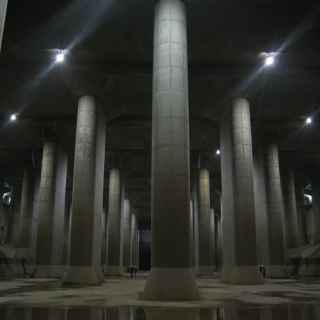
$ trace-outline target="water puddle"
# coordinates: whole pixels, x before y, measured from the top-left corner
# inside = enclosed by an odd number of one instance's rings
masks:
[[[261,306],[262,307],[240,305],[230,305],[219,308],[210,309],[200,308],[179,308],[163,307],[159,308],[151,307],[125,307],[99,308],[28,308],[10,306],[4,307],[0,307],[0,320],[145,320],[239,320],[320,320],[320,305],[314,305],[310,304],[302,305],[298,304],[295,305]]]

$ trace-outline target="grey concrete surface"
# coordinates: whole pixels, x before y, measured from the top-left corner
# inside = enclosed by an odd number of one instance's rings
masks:
[[[137,249],[137,220],[136,215],[133,211],[131,214],[131,218],[130,237],[130,251],[129,258],[130,266],[138,266],[138,262],[137,255],[138,254]]]
[[[112,168],[110,171],[109,182],[109,200],[108,223],[108,234],[107,232],[108,240],[108,263],[105,270],[107,274],[112,274],[119,275],[122,273],[121,256],[121,194],[122,196],[120,170],[116,168]]]
[[[23,175],[22,187],[21,194],[20,213],[18,227],[19,230],[18,233],[19,236],[17,246],[19,253],[21,257],[29,258],[31,253],[31,240],[32,232],[33,196],[33,188],[34,188],[32,172],[30,168],[25,168]]]
[[[265,152],[264,148],[260,146],[256,151],[254,155],[254,180],[255,202],[255,213],[256,227],[257,249],[257,256],[259,265],[263,265],[265,266],[270,264],[269,239],[269,230],[268,223],[269,225],[268,215],[266,187],[266,171]]]
[[[66,185],[67,179],[68,161],[68,157],[65,151],[60,148],[57,151],[56,176],[55,188],[54,209],[53,226],[52,224],[53,232],[52,237],[53,237],[51,262],[52,266],[52,276],[59,277],[63,276],[64,268],[64,251],[65,233],[66,211]]]
[[[287,248],[296,248],[300,246],[302,242],[301,237],[299,225],[299,221],[298,214],[295,184],[295,178],[293,170],[289,169],[290,170],[282,170],[281,180],[284,200],[285,218],[286,234],[286,238]]]
[[[103,223],[104,215],[104,211],[103,207],[104,201],[104,186],[106,151],[106,118],[104,113],[101,108],[97,108],[96,132],[95,143],[95,171],[94,194],[94,228],[92,248],[93,254],[93,260],[101,281],[103,280],[102,261],[101,262],[102,253],[104,228],[105,224]]]
[[[191,193],[192,208],[193,218],[192,226],[193,234],[192,233],[193,243],[192,260],[195,271],[198,272],[199,266],[199,217],[198,207],[199,209],[198,202],[198,183],[197,174],[194,175],[197,176],[193,178]]]
[[[312,192],[313,200],[311,214],[312,214],[311,221],[311,228],[310,240],[312,244],[318,243],[320,240],[320,188],[320,179],[315,175],[316,176],[312,176],[311,185],[312,183]]]
[[[198,183],[199,205],[198,217],[199,239],[199,267],[198,272],[201,274],[209,274],[214,272],[213,246],[214,244],[211,234],[212,234],[211,216],[210,201],[210,174],[209,170],[205,168],[200,168],[198,177],[199,181]]]
[[[271,277],[278,278],[284,277],[286,274],[285,270],[286,258],[285,228],[284,221],[284,208],[283,195],[281,187],[281,180],[279,164],[278,146],[273,144],[267,147],[265,151],[266,163],[266,190],[267,200],[269,236],[270,264],[267,268],[267,275]]]
[[[125,198],[124,202],[123,223],[122,225],[123,229],[123,266],[126,270],[130,265],[130,250],[131,230],[131,217],[130,200]]]
[[[57,147],[54,142],[46,141],[43,147],[41,173],[38,203],[38,225],[36,249],[36,277],[48,277],[52,276],[52,261],[53,235],[54,209],[55,196],[56,176]]]
[[[116,306],[173,307],[202,307],[200,308],[211,307],[236,305],[244,307],[247,306],[259,308],[267,305],[272,307],[294,305],[309,304],[320,305],[320,284],[319,279],[311,278],[307,280],[266,280],[265,284],[259,285],[230,285],[223,283],[219,280],[210,278],[202,278],[197,280],[200,293],[200,300],[191,301],[153,301],[141,300],[139,296],[145,285],[145,276],[139,274],[137,280],[131,280],[127,278],[118,279],[120,278],[107,279],[102,285],[96,286],[61,287],[59,281],[42,279],[23,279],[12,281],[2,281],[0,289],[0,304],[3,306],[7,305],[25,307],[61,307],[65,308],[72,307],[112,307]]]
[[[83,284],[94,284],[101,283],[101,272],[98,271],[99,266],[95,265],[94,256],[94,251],[95,215],[95,197],[93,191],[95,187],[96,146],[96,127],[97,109],[95,99],[91,96],[84,96],[79,99],[77,121],[73,179],[72,207],[71,212],[71,224],[69,242],[69,251],[68,262],[63,280],[64,283]]]
[[[143,294],[144,298],[154,300],[195,299],[199,296],[195,281],[190,248],[190,165],[189,154],[190,150],[189,125],[188,78],[187,39],[186,12],[183,0],[161,0],[156,3],[154,33],[153,91],[152,126],[152,181],[151,186],[152,210],[151,214],[152,244],[152,269]]]
[[[221,143],[222,194],[222,217],[223,261],[222,279],[227,283],[250,284],[262,283],[262,279],[258,269],[258,261],[256,251],[256,232],[253,175],[253,164],[250,109],[249,104],[247,100],[238,98],[233,101],[230,111],[228,110],[221,121],[220,137]]]

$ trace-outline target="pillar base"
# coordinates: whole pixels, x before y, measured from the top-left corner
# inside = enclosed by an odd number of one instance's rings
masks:
[[[235,266],[231,269],[222,271],[221,278],[222,281],[226,283],[232,284],[243,285],[252,285],[263,284],[264,280],[260,272],[259,271],[257,266]]]
[[[35,269],[34,277],[37,278],[61,278],[61,277],[63,274],[64,268],[63,266],[55,265],[37,265],[34,267]]]
[[[28,260],[31,256],[31,249],[29,248],[17,248],[15,254],[16,258],[20,259],[24,258]]]
[[[195,279],[194,270],[190,268],[152,268],[144,290],[140,297],[143,300],[171,301],[182,301],[199,300],[200,298],[199,292],[196,283]]]
[[[305,277],[319,276],[320,274],[320,265],[318,264],[307,264],[309,265],[304,264],[300,266],[299,275]]]
[[[66,271],[64,275],[62,280],[63,284],[67,285],[69,284],[90,285],[97,285],[101,284],[104,280],[102,273],[92,266],[66,266]]]
[[[107,266],[109,265],[105,266],[105,274],[109,276],[122,276],[124,272],[123,273],[123,268],[119,266]]]
[[[51,276],[57,278],[62,278],[64,274],[65,270],[65,265],[54,265],[56,266],[52,266],[51,272]]]
[[[269,278],[276,278],[274,279],[286,278],[288,277],[288,273],[286,267],[287,266],[281,265],[268,265],[270,266],[266,266],[266,277]]]
[[[211,266],[201,266],[197,268],[196,274],[199,276],[213,276],[213,275],[215,271],[215,267]]]

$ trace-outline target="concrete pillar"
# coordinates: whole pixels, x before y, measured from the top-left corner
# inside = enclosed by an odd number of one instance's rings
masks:
[[[222,120],[220,137],[221,141],[222,202],[223,254],[223,267],[222,278],[225,282],[237,284],[254,284],[261,283],[263,280],[257,266],[256,241],[255,209],[254,204],[253,169],[252,146],[250,114],[250,109],[248,101],[244,99],[235,99],[232,105],[231,112],[227,112]]]
[[[124,200],[123,221],[122,226],[123,230],[122,235],[123,233],[123,266],[126,271],[130,265],[130,234],[131,228],[130,224],[131,220],[130,207],[130,202],[129,198]]]
[[[299,227],[298,214],[296,195],[295,184],[295,177],[293,171],[289,170],[285,171],[283,169],[283,175],[281,176],[282,180],[282,186],[284,201],[285,215],[285,219],[287,242],[287,248],[296,248],[300,246],[302,241],[301,239],[301,235]]]
[[[66,153],[60,148],[57,153],[57,160],[56,173],[55,186],[54,205],[54,209],[53,226],[52,224],[53,232],[52,236],[53,238],[52,246],[51,265],[52,263],[51,272],[51,276],[56,277],[62,278],[65,266],[64,258],[65,236],[66,210],[66,187],[67,179],[68,161],[68,157]]]
[[[96,139],[95,162],[95,172],[94,195],[94,228],[95,232],[93,234],[93,257],[94,265],[97,269],[97,273],[103,282],[104,277],[102,269],[102,262],[101,258],[103,238],[103,225],[104,211],[103,207],[104,199],[104,188],[105,166],[106,142],[106,119],[104,113],[100,110],[98,110],[96,128]]]
[[[3,33],[4,35],[5,23],[6,19],[7,9],[8,0],[0,0],[0,50],[2,49]]]
[[[298,222],[299,230],[301,237],[301,241],[300,246],[304,246],[304,245],[308,244],[307,230],[306,225],[306,212],[304,202],[304,190],[303,186],[300,181],[297,180],[299,179],[295,179],[296,181],[296,187],[295,185],[296,195],[297,206],[298,216]]]
[[[38,171],[35,175],[34,182],[34,192],[32,208],[32,234],[31,255],[31,259],[35,264],[36,262],[37,240],[38,231],[39,211],[39,206],[40,184],[40,171],[38,174]]]
[[[106,214],[105,209],[102,218],[102,223],[101,225],[103,230],[102,233],[102,240],[101,257],[101,263],[103,267],[103,271],[106,264],[106,254],[107,250],[106,243],[107,234],[106,223]]]
[[[122,275],[121,255],[120,250],[121,252],[121,184],[120,173],[119,169],[114,168],[110,170],[109,185],[109,201],[108,224],[108,264],[106,268],[106,272],[110,275]]]
[[[193,235],[194,249],[192,254],[193,260],[194,268],[196,272],[197,273],[199,269],[199,221],[199,216],[198,207],[199,209],[198,200],[198,179],[194,179],[193,185],[192,188],[192,192],[191,197],[192,195],[193,219]]]
[[[190,236],[190,247],[191,253],[192,265],[195,269],[195,255],[194,236],[194,218],[193,203],[191,198],[190,201]]]
[[[66,183],[68,159],[66,154],[62,149],[58,149],[54,143],[49,142],[44,145],[40,183],[39,185],[36,179],[35,188],[35,194],[32,201],[30,201],[30,210],[33,221],[30,221],[30,245],[32,258],[34,257],[33,248],[36,247],[36,277],[62,277],[64,269],[63,257],[65,225],[65,207]],[[24,201],[22,196],[22,203]]]
[[[254,182],[255,204],[256,235],[257,247],[257,256],[259,265],[263,265],[266,266],[270,264],[269,239],[269,229],[268,227],[269,223],[268,216],[266,182],[266,174],[265,151],[263,148],[258,148],[255,153],[254,158]]]
[[[199,200],[198,222],[199,232],[199,274],[211,274],[214,272],[213,261],[213,244],[211,234],[212,231],[211,226],[211,220],[210,197],[210,175],[209,170],[205,168],[201,168],[199,172],[198,192]]]
[[[312,223],[311,234],[311,244],[316,244],[320,243],[320,180],[316,177],[312,177],[311,181],[312,189],[312,208],[311,212],[312,214],[311,219]]]
[[[211,209],[210,212],[210,242],[212,258],[212,270],[215,271],[216,269],[216,240],[215,221],[215,213],[214,209]]]
[[[31,253],[31,245],[32,225],[33,203],[33,179],[31,169],[27,168],[24,170],[23,177],[21,194],[20,211],[18,226],[19,230],[18,232],[17,255],[21,257],[29,258]]]
[[[97,109],[95,99],[90,96],[83,96],[79,101],[78,110],[74,161],[73,182],[73,191],[71,211],[71,223],[69,241],[69,253],[67,269],[63,281],[64,283],[87,284],[97,284],[102,282],[101,274],[95,260],[95,232],[99,232],[95,228],[96,224],[95,211],[95,193],[96,183],[95,179],[96,157],[96,127]]]
[[[16,196],[13,202],[13,206],[11,204],[7,211],[9,215],[8,217],[9,219],[9,225],[8,234],[9,242],[13,245],[11,246],[17,247],[19,246],[20,230],[20,213],[22,189],[23,171],[17,170],[17,172],[15,176],[9,182],[12,188],[13,194],[17,195]]]
[[[218,271],[220,271],[222,270],[223,262],[223,258],[222,239],[222,228],[221,217],[217,217],[216,222],[216,251],[217,249],[216,256],[216,266]]]
[[[274,144],[268,146],[265,154],[266,168],[266,197],[268,213],[269,229],[269,243],[270,263],[267,267],[267,276],[270,277],[277,278],[286,277],[285,237],[284,230],[284,208],[279,165],[279,160],[278,147]]]
[[[9,221],[7,211],[4,207],[2,203],[0,203],[0,246],[6,244],[7,240],[9,224]]]
[[[136,244],[137,234],[136,236],[137,227],[136,214],[132,212],[131,215],[131,221],[130,240],[130,266],[136,266],[137,261],[136,260]]]
[[[56,144],[50,141],[44,142],[42,157],[42,161],[40,183],[39,191],[38,208],[39,212],[36,250],[36,277],[42,278],[51,277],[52,275],[52,259],[53,237],[54,206],[55,198],[55,192],[56,174],[55,170],[56,162]]]
[[[188,84],[188,73],[186,12],[184,2],[180,0],[159,0],[156,5],[155,14],[154,39],[153,96],[152,145],[152,185],[151,189],[152,197],[152,266],[150,275],[147,281],[143,297],[150,300],[193,300],[199,297],[192,266],[190,243],[190,221],[189,217],[190,187],[190,166]]]

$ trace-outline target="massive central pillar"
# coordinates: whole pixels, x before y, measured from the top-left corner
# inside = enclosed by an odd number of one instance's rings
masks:
[[[244,99],[234,99],[231,110],[226,113],[222,120],[221,129],[221,154],[222,188],[222,200],[223,256],[223,267],[222,278],[225,282],[237,284],[254,284],[261,283],[262,279],[257,267],[255,214],[254,199],[252,146],[251,131],[250,110],[248,101]]]
[[[199,274],[210,274],[214,272],[213,261],[213,248],[214,242],[212,236],[212,224],[210,202],[210,175],[209,170],[205,168],[201,168],[199,172],[199,181],[198,185],[199,191],[199,206],[198,217],[199,221],[198,225],[199,229]]]
[[[121,184],[120,173],[119,169],[114,168],[110,170],[109,185],[109,201],[108,224],[108,264],[106,270],[107,274],[112,275],[121,275],[122,271],[121,258]]]
[[[190,234],[190,167],[188,81],[187,37],[186,12],[183,0],[159,0],[156,5],[155,14],[154,37],[153,95],[152,138],[152,227],[152,266],[151,273],[147,281],[143,297],[150,300],[191,300],[199,298],[192,265]]]
[[[268,146],[266,153],[266,196],[269,225],[269,242],[270,264],[267,268],[267,276],[277,278],[286,277],[285,266],[285,248],[284,225],[284,211],[283,196],[281,186],[281,181],[279,163],[278,147],[273,144]]]
[[[96,229],[95,206],[95,196],[94,192],[95,188],[96,148],[96,133],[97,109],[95,99],[90,96],[83,96],[79,101],[78,109],[76,135],[76,139],[74,160],[72,204],[71,215],[71,224],[69,240],[69,253],[67,270],[63,280],[64,283],[88,284],[97,284],[102,281],[100,267],[96,265],[96,257],[94,252],[96,245],[94,242]]]

